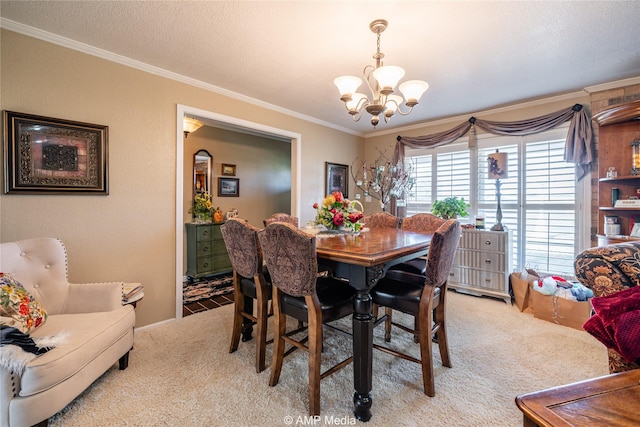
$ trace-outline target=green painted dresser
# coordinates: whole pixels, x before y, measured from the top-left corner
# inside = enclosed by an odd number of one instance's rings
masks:
[[[187,269],[186,274],[192,281],[203,277],[232,271],[232,267],[220,229],[220,226],[224,223],[185,223],[187,234]]]

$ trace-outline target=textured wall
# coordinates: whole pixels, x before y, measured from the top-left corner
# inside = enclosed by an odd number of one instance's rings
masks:
[[[67,244],[70,261],[70,279],[75,282],[119,280],[144,283],[145,297],[136,310],[138,327],[176,316],[176,277],[185,273],[176,271],[176,252],[181,253],[183,248],[176,248],[176,111],[179,104],[233,117],[300,134],[302,140],[301,159],[300,217],[305,222],[313,216],[312,203],[324,194],[324,162],[342,159],[342,163],[349,163],[364,150],[361,138],[201,89],[2,29],[1,36],[0,105],[2,109],[109,126],[109,195],[0,195],[0,242],[48,235],[60,238]],[[224,162],[243,164],[230,157],[225,157]],[[247,173],[244,166],[238,172]]]

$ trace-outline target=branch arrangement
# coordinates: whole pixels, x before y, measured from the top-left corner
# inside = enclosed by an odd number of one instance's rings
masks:
[[[411,165],[404,165],[400,160],[397,164],[393,164],[391,160],[385,153],[378,148],[379,156],[374,162],[368,166],[365,161],[359,161],[359,157],[351,164],[351,175],[356,184],[356,187],[363,191],[364,196],[370,196],[379,201],[383,210],[386,211],[386,207],[392,197],[399,199],[403,199],[407,193],[411,190],[415,182],[415,178],[412,177],[412,169]]]

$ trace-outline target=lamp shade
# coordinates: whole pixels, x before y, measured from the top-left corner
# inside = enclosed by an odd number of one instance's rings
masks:
[[[363,99],[367,99],[366,95],[365,95],[361,93],[353,93],[351,99],[351,100],[346,102],[346,106],[349,111],[357,111],[361,106],[361,102]]]
[[[401,67],[395,66],[383,66],[378,68],[373,71],[373,75],[380,87],[384,90],[393,90],[398,83],[400,79],[404,76],[405,72]]]
[[[199,128],[203,126],[203,123],[196,119],[191,117],[186,116],[183,118],[183,122],[184,132],[190,133],[195,131],[199,129]]]
[[[488,179],[504,179],[508,178],[508,153],[505,152],[501,153],[497,151],[489,155],[487,159],[488,161]]]
[[[385,115],[389,117],[394,115],[397,110],[398,109],[400,104],[402,103],[403,99],[401,96],[395,95],[388,95],[387,97],[387,101],[385,105],[386,109],[385,111]]]
[[[353,76],[341,76],[334,79],[334,83],[338,89],[341,97],[347,95],[351,95],[355,94],[358,88],[362,84],[362,80],[360,78]]]
[[[428,83],[420,80],[409,80],[400,84],[399,88],[407,102],[408,103],[417,103],[421,97],[426,91],[429,87]]]

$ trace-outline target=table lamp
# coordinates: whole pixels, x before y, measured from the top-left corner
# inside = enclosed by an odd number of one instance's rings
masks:
[[[508,153],[501,153],[497,149],[496,152],[489,155],[487,159],[488,161],[488,179],[496,179],[496,189],[497,205],[496,224],[491,227],[491,231],[505,231],[506,227],[501,223],[502,219],[501,202],[501,191],[500,193],[501,184],[500,180],[508,178]]]

